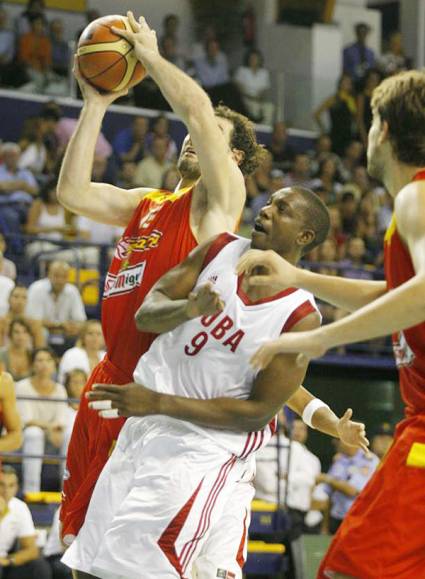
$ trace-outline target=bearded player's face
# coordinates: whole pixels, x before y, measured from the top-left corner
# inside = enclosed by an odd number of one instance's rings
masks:
[[[201,171],[198,160],[198,157],[189,134],[185,138],[183,143],[177,165],[179,171],[182,177],[186,179],[195,180],[201,176]],[[230,147],[230,141],[233,125],[231,121],[220,117],[216,117],[218,125],[224,136]],[[206,143],[205,146],[214,146],[215,144]]]

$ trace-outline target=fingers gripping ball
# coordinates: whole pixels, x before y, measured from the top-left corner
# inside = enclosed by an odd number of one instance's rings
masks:
[[[77,53],[80,72],[85,79],[96,88],[106,92],[114,92],[129,88],[140,82],[146,74],[144,67],[137,59],[132,45],[125,39],[112,32],[112,27],[131,30],[127,17],[119,15],[111,15],[99,18],[90,23],[83,31],[78,42]]]

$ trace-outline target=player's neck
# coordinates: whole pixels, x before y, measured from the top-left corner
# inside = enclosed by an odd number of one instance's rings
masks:
[[[384,180],[384,184],[390,195],[395,198],[402,189],[411,182],[416,174],[420,171],[425,169],[425,167],[416,167],[402,163],[393,162],[390,166],[387,172]]]
[[[179,183],[176,188],[176,192],[177,191],[184,188],[189,188],[193,187],[199,182],[199,178],[194,179],[182,177],[181,181]]]

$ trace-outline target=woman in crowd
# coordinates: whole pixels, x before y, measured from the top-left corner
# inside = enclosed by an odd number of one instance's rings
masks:
[[[4,316],[0,318],[0,347],[5,347],[9,341],[8,335],[10,326],[13,320],[20,319],[24,319],[30,327],[34,342],[33,345],[36,349],[45,345],[45,338],[42,327],[41,321],[35,320],[29,320],[25,315],[28,290],[24,285],[18,283],[11,291],[9,295],[8,302],[9,307],[7,312]]]
[[[101,325],[98,320],[88,320],[83,326],[76,346],[66,351],[63,355],[59,366],[58,381],[63,384],[66,376],[71,370],[78,369],[82,370],[89,375],[93,369],[103,357],[105,353],[104,348],[104,340]]]
[[[14,381],[23,379],[29,376],[31,371],[31,356],[34,340],[31,327],[25,319],[18,318],[11,321],[8,332],[9,342],[8,346],[0,349],[0,362],[5,370],[10,373]]]
[[[243,103],[250,117],[254,121],[272,125],[273,115],[273,104],[266,99],[267,93],[270,89],[271,84],[269,71],[263,65],[263,56],[259,50],[252,48],[247,53],[244,60],[244,64],[237,69],[234,78],[242,97]]]
[[[363,88],[357,97],[357,124],[360,137],[365,147],[367,147],[367,142],[368,134],[372,120],[371,100],[373,91],[381,81],[381,75],[379,71],[375,69],[369,69],[366,73],[363,83],[364,83]]]

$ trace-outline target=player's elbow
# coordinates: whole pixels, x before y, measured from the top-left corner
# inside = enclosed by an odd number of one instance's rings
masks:
[[[153,317],[151,313],[147,307],[141,306],[138,310],[135,315],[135,323],[137,330],[145,332],[154,332],[153,324],[154,322]]]

